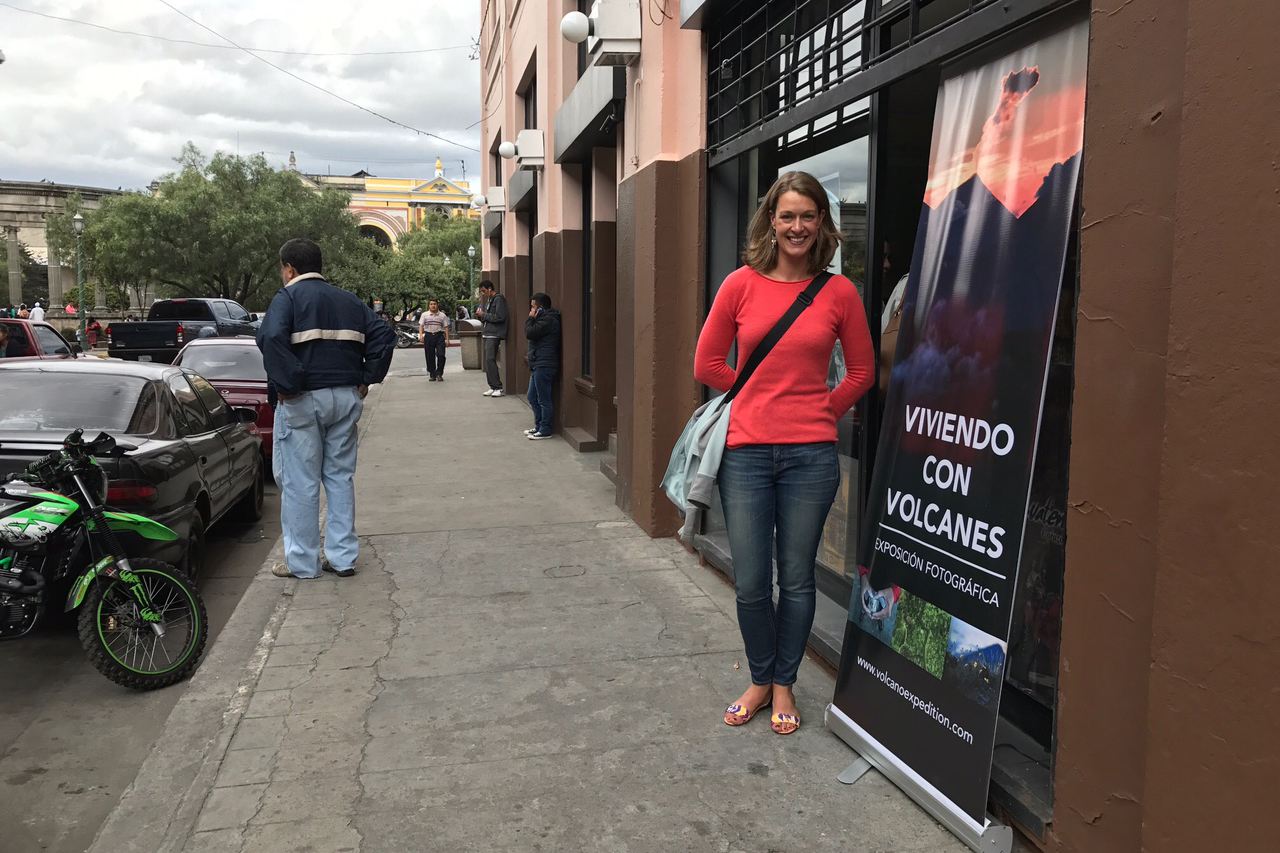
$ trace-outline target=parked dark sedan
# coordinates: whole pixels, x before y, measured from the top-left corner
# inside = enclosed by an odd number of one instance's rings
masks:
[[[181,566],[193,577],[198,577],[204,560],[205,530],[231,512],[248,521],[262,516],[264,478],[259,439],[245,427],[254,412],[230,408],[216,389],[195,372],[172,366],[95,359],[0,364],[0,476],[20,471],[35,459],[59,447],[66,434],[79,427],[91,436],[101,429],[138,447],[120,458],[104,457],[98,459],[109,477],[108,505],[150,517],[173,529],[179,537],[176,543],[121,542],[130,553],[155,557]]]

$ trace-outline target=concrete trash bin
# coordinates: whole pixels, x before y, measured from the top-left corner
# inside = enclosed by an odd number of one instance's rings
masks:
[[[460,344],[462,365],[465,370],[483,370],[482,344],[481,334],[479,330],[459,328],[457,334]]]

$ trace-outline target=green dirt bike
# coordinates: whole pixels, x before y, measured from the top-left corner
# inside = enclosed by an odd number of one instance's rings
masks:
[[[72,578],[64,607],[67,613],[79,607],[78,636],[91,663],[106,677],[123,686],[145,691],[167,686],[187,677],[196,668],[207,639],[207,610],[194,584],[178,568],[157,560],[127,557],[115,533],[127,530],[153,541],[175,541],[178,536],[166,526],[142,516],[105,509],[108,477],[94,457],[136,449],[104,433],[87,443],[80,429],[66,437],[63,446],[0,485],[0,639],[13,639],[29,633]]]

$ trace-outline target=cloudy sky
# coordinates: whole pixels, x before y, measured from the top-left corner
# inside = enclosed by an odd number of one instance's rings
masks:
[[[0,67],[0,180],[30,180],[104,187],[140,188],[174,167],[173,159],[189,139],[207,155],[219,150],[246,155],[263,151],[270,162],[283,167],[294,150],[302,172],[348,174],[363,169],[387,177],[430,177],[438,155],[449,177],[478,178],[479,62],[469,60],[470,46],[479,32],[480,4],[474,0],[270,0],[0,0],[0,49],[7,59]],[[460,146],[397,126],[314,88],[230,45],[215,32],[302,79],[401,124],[451,140]],[[172,41],[108,31],[99,27],[163,37]]]

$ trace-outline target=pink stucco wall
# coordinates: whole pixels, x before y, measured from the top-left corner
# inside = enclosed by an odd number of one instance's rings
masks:
[[[494,169],[502,169],[502,185],[507,188],[516,163],[491,156],[501,141],[513,141],[524,126],[524,102],[517,92],[523,90],[531,77],[536,77],[537,126],[543,133],[548,162],[539,175],[538,229],[552,232],[583,228],[579,182],[565,179],[564,170],[554,162],[555,115],[577,81],[577,47],[560,36],[560,19],[578,6],[573,0],[481,0],[483,13],[481,42],[482,82],[482,184],[485,192],[496,183]],[[617,172],[619,181],[657,160],[680,160],[703,147],[705,136],[705,64],[699,32],[680,30],[674,18],[660,18],[661,26],[645,15],[643,3],[637,13],[642,21],[641,62],[627,70],[627,97]],[[510,211],[504,221],[504,252],[508,255],[527,251],[528,233]],[[615,217],[601,214],[601,202],[616,204],[616,191],[597,186],[595,210],[602,220]],[[484,268],[493,269],[498,261],[485,241]]]

